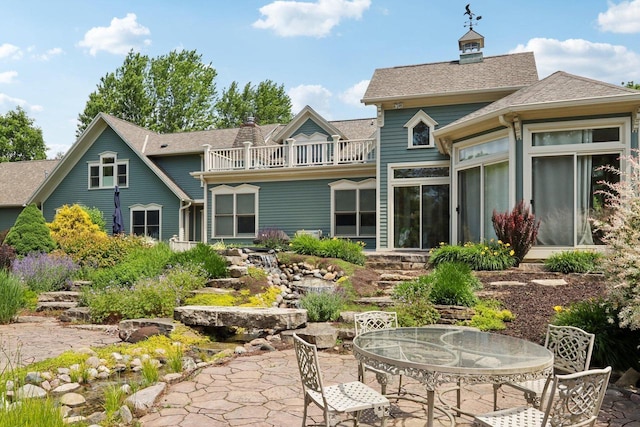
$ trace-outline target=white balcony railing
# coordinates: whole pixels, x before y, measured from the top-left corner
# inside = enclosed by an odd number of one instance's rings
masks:
[[[215,149],[208,146],[205,155],[205,171],[221,171],[297,167],[334,165],[375,162],[376,158],[375,147],[375,139],[349,140],[340,140],[335,136],[333,141],[312,142],[296,143],[294,139],[289,139],[282,145],[258,146],[254,147],[251,142],[244,142],[245,148]]]

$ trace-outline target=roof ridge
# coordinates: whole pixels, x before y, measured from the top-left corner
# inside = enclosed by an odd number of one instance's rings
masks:
[[[441,61],[425,63],[404,65],[388,67],[376,68],[375,71],[380,70],[387,70],[408,68],[412,68],[425,66],[432,65],[445,64],[458,63],[460,60],[450,60],[446,61]],[[496,55],[488,56],[484,56],[483,59],[484,60],[503,57],[510,56],[531,55],[535,53],[528,51],[526,52],[521,52]]]

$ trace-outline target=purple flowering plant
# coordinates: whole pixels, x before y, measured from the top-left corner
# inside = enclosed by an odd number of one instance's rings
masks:
[[[25,256],[14,260],[12,268],[12,272],[26,284],[29,289],[38,293],[42,292],[55,291],[67,289],[70,285],[74,274],[79,270],[79,266],[67,254],[31,252]]]

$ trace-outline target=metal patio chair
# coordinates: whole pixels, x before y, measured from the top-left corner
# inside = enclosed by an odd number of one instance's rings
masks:
[[[502,410],[474,417],[474,425],[489,427],[543,427],[560,426],[565,427],[594,426],[607,388],[611,370],[611,366],[604,369],[585,370],[581,372],[565,375],[556,375],[553,379],[549,378],[542,394],[549,392],[549,398],[544,398],[547,402],[545,411],[528,406]],[[552,388],[547,389],[550,383]]]
[[[584,371],[589,369],[591,357],[594,345],[595,335],[587,332],[579,328],[570,326],[557,326],[549,324],[548,326],[544,345],[554,354],[554,369],[555,373],[568,374]],[[500,386],[507,386],[512,387],[524,392],[525,398],[527,402],[536,408],[540,408],[541,404],[541,397],[545,384],[546,380],[544,378],[522,382],[510,382],[494,385],[494,410],[497,410],[497,393]]]
[[[389,412],[390,402],[386,397],[359,381],[345,383],[329,386],[323,385],[316,346],[303,340],[293,333],[294,346],[303,387],[304,395],[304,410],[302,426],[306,426],[308,405],[312,402],[323,410],[324,426],[330,427],[336,424],[336,415],[344,413],[353,415],[354,426],[358,426],[361,412],[367,409],[372,409],[381,420],[382,427],[386,427],[386,418]]]
[[[362,333],[374,330],[389,329],[398,327],[397,312],[373,311],[366,311],[368,312],[357,313],[354,315],[355,331],[355,337]],[[377,380],[381,387],[381,393],[387,396],[386,389],[387,385],[392,377],[390,374],[383,372],[360,362],[358,364],[358,380],[364,383],[364,377],[365,371],[369,371],[375,373]],[[400,395],[402,388],[402,375],[399,375],[399,382],[397,394]]]

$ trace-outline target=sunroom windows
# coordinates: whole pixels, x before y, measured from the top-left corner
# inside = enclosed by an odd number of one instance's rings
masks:
[[[437,124],[438,123],[427,114],[424,111],[420,110],[403,126],[408,129],[408,148],[416,148],[435,147],[433,132]]]
[[[346,180],[342,180],[329,184],[332,192],[332,235],[342,237],[375,237],[376,233],[376,183],[374,179],[370,179],[358,182]]]
[[[255,237],[257,233],[258,192],[259,188],[251,185],[242,185],[235,187],[223,185],[211,190],[213,201],[213,232],[212,237],[216,238],[229,237]]]
[[[562,247],[588,246],[601,244],[601,237],[592,224],[592,218],[605,219],[607,214],[604,197],[600,192],[604,187],[603,182],[616,183],[619,179],[619,175],[604,168],[606,165],[620,170],[623,166],[620,159],[625,152],[630,138],[628,134],[628,119],[604,119],[586,122],[575,121],[550,125],[530,125],[525,127],[525,169],[530,171],[528,182],[525,182],[525,198],[530,200],[533,212],[541,222],[537,241],[538,245]]]
[[[117,153],[111,152],[100,153],[99,161],[91,162],[88,163],[89,185],[89,189],[114,188],[116,185],[123,188],[128,186],[128,172],[129,168],[127,159],[118,159]]]
[[[510,178],[511,170],[509,166],[509,135],[505,132],[489,135],[469,141],[454,148],[455,186],[457,191],[456,220],[456,236],[457,242],[475,242],[496,237],[492,222],[492,215],[494,210],[501,212],[506,211],[510,206]]]

